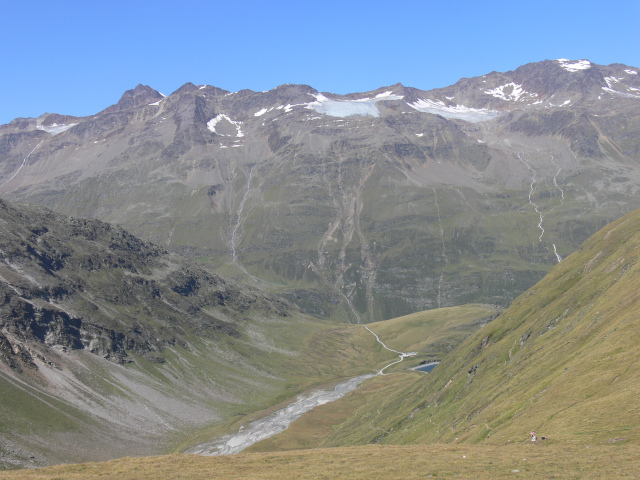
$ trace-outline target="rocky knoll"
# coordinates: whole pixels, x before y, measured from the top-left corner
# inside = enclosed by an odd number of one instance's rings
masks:
[[[137,239],[122,229],[99,221],[64,217],[42,208],[10,204],[0,200],[0,345],[3,356],[12,368],[35,367],[33,355],[41,355],[35,349],[37,344],[62,350],[83,349],[117,363],[129,362],[128,351],[154,362],[164,361],[160,352],[164,347],[178,345],[188,348],[187,335],[198,335],[211,338],[221,335],[240,336],[236,323],[251,308],[286,317],[291,305],[228,281],[154,245]]]
[[[213,266],[221,274],[276,290],[308,312],[354,322],[385,319],[429,308],[475,302],[506,305],[598,229],[639,205],[640,171],[640,70],[621,64],[602,66],[583,60],[558,59],[525,65],[511,72],[493,72],[429,92],[397,84],[369,92],[344,95],[321,93],[307,85],[283,85],[267,92],[228,92],[209,85],[185,84],[167,97],[142,84],[124,94],[120,102],[92,116],[80,118],[49,114],[0,126],[0,195],[11,200],[40,204],[69,215],[97,218],[123,226],[136,235]]]

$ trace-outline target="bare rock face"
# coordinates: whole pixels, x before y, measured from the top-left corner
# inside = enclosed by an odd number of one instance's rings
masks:
[[[83,349],[117,363],[130,362],[127,351],[154,361],[162,361],[161,349],[177,344],[186,346],[184,335],[195,333],[213,338],[219,335],[239,336],[238,330],[231,322],[252,308],[287,316],[291,306],[286,302],[237,285],[169,253],[162,248],[139,240],[120,228],[96,220],[70,219],[41,208],[23,205],[15,206],[0,200],[0,254],[3,258],[0,266],[0,355],[12,369],[35,368],[33,345],[41,345],[62,350]]]
[[[603,66],[584,60],[558,59],[524,65],[511,72],[493,72],[429,92],[398,84],[365,93],[335,95],[304,85],[282,85],[268,92],[228,92],[212,86],[188,83],[167,97],[144,85],[126,92],[118,103],[93,116],[82,119],[49,114],[36,119],[18,119],[0,127],[0,195],[7,199],[39,204],[68,215],[96,218],[123,226],[132,233],[251,284],[274,289],[310,312],[351,321],[379,320],[433,307],[480,302],[506,305],[599,228],[639,205],[640,174],[635,166],[640,159],[640,69],[619,64]],[[55,268],[56,258],[41,259]]]
[[[102,113],[110,113],[122,111],[141,106],[158,101],[162,100],[163,96],[158,92],[150,87],[139,84],[136,88],[125,92],[117,104],[107,108]]]

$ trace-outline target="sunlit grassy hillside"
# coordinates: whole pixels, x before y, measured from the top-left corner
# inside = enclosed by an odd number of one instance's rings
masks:
[[[614,222],[590,238],[578,251],[561,262],[542,281],[519,297],[502,315],[470,337],[453,351],[428,376],[388,380],[382,395],[373,388],[365,398],[345,400],[357,404],[327,436],[321,444],[326,446],[371,443],[405,444],[443,442],[502,444],[528,441],[531,429],[550,439],[543,441],[552,444],[634,443],[640,441],[640,314],[640,211],[636,211]],[[394,380],[398,388],[388,388]],[[354,394],[366,395],[366,389]]]
[[[601,446],[589,448],[582,446],[543,446],[526,444],[509,446],[461,445],[367,446],[347,448],[320,449],[291,452],[244,454],[220,457],[206,457],[191,455],[176,455],[160,457],[126,458],[98,464],[66,465],[46,468],[34,471],[0,472],[0,479],[25,480],[87,480],[91,479],[118,480],[202,480],[333,479],[349,480],[356,479],[376,480],[442,478],[473,479],[534,478],[575,479],[636,479],[640,465],[635,446]]]

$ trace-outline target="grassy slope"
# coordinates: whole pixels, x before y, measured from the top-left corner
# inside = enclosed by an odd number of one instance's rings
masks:
[[[323,449],[288,452],[246,454],[218,457],[206,457],[191,455],[177,455],[162,457],[125,458],[100,464],[64,465],[32,471],[0,472],[0,479],[23,480],[84,480],[96,478],[126,480],[228,479],[281,479],[285,478],[308,479],[383,479],[466,478],[470,479],[485,478],[495,479],[516,477],[573,479],[636,478],[640,465],[635,446],[601,446],[590,448],[582,446],[543,446],[526,444],[508,446],[462,445],[366,446],[360,447]]]
[[[422,312],[368,325],[389,347],[403,351],[418,351],[418,356],[409,358],[385,371],[394,373],[371,379],[358,389],[340,400],[323,405],[306,414],[294,423],[285,431],[250,447],[247,451],[264,451],[331,446],[355,445],[363,442],[350,436],[351,430],[339,428],[353,416],[358,416],[358,412],[372,408],[378,418],[383,415],[395,413],[393,409],[382,412],[373,407],[377,399],[388,398],[418,382],[424,381],[424,374],[407,370],[420,363],[442,358],[451,349],[496,314],[493,307],[482,305],[466,305]]]
[[[640,395],[640,353],[637,348],[640,338],[638,314],[640,284],[640,211],[636,211],[611,224],[588,240],[580,249],[557,266],[537,285],[522,295],[497,319],[470,337],[449,355],[426,379],[396,380],[398,387],[383,395],[373,392],[324,440],[341,439],[338,444],[369,443],[403,443],[460,442],[498,444],[526,441],[531,430],[550,437],[547,443],[637,443],[640,439],[640,408],[637,401]]]
[[[128,453],[137,455],[176,450],[209,438],[252,419],[254,415],[309,389],[374,371],[389,362],[395,355],[383,349],[361,326],[332,324],[302,317],[290,317],[285,320],[255,318],[245,326],[250,333],[239,338],[221,336],[217,342],[190,337],[190,350],[178,347],[162,350],[167,362],[161,364],[153,363],[133,354],[134,363],[126,366],[116,365],[84,352],[58,359],[75,389],[79,385],[85,400],[70,401],[45,390],[41,376],[18,377],[0,369],[2,400],[0,407],[0,430],[4,438],[41,455],[50,462],[103,460]],[[99,408],[112,422],[121,414],[119,404],[133,408],[150,408],[174,427],[158,436],[157,425],[149,426],[153,432],[136,430],[139,426],[121,426],[92,418],[91,408]],[[97,451],[89,447],[102,444]]]
[[[440,360],[456,345],[481,326],[497,316],[498,310],[491,306],[485,305],[471,304],[462,306],[423,311],[389,320],[370,324],[369,327],[391,348],[406,351],[418,351],[422,355]]]
[[[164,435],[162,451],[178,451],[221,434],[237,431],[240,426],[282,407],[300,392],[362,374],[376,371],[397,358],[395,354],[384,349],[365,328],[359,325],[336,324],[301,318],[289,318],[285,321],[255,319],[251,324],[253,338],[263,338],[262,342],[222,337],[223,342],[214,345],[203,339],[191,339],[192,350],[176,348],[163,350],[167,363],[155,364],[134,355],[135,363],[126,367],[116,366],[104,361],[85,362],[82,380],[96,391],[115,401],[119,398],[140,402],[139,393],[122,383],[122,369],[132,372],[145,387],[174,400],[177,409],[195,403],[218,414],[218,419],[196,427],[187,425]],[[114,429],[90,419],[81,409],[30,388],[31,394],[12,386],[10,404],[5,401],[0,409],[0,426],[3,432],[18,443],[50,455],[51,461],[84,461],[110,458],[122,453],[109,447],[109,443],[120,444],[127,442],[129,454],[139,455],[159,449],[151,438],[140,439],[140,445],[118,438]],[[439,344],[448,345],[456,344],[477,327],[479,322],[493,314],[492,308],[478,305],[451,308],[421,313],[373,325],[375,329],[388,334],[394,347],[393,331],[412,329],[421,340],[420,355],[396,367],[404,370],[422,359],[431,359]],[[62,439],[71,447],[66,457],[55,449],[51,452],[50,438]],[[97,441],[92,436],[98,429],[105,440],[97,458],[87,447]],[[16,408],[25,404],[29,408]]]

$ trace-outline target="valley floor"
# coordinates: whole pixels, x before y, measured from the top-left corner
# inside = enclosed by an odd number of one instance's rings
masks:
[[[366,479],[483,478],[545,478],[566,479],[637,478],[640,471],[640,458],[637,454],[637,445],[542,445],[529,443],[501,446],[446,444],[410,446],[384,446],[370,445],[359,447],[305,450],[286,452],[241,454],[217,457],[206,457],[195,455],[176,455],[156,457],[124,458],[104,463],[92,463],[76,465],[63,465],[28,471],[1,472],[0,480],[50,480],[63,478],[67,480],[101,479],[140,480],[163,478],[167,480],[188,479],[277,479],[286,478],[309,479]]]

